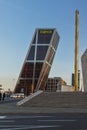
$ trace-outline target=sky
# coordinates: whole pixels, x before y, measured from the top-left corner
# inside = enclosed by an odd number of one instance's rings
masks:
[[[71,84],[71,75],[74,71],[74,60],[75,40],[75,13],[76,9],[79,10],[79,68],[81,71],[81,57],[87,47],[87,0],[0,0],[0,83],[5,91],[9,89],[14,90],[17,80],[23,64],[26,55],[31,41],[35,30],[37,28],[56,28],[60,36],[60,40],[52,66],[49,77],[61,77],[68,83],[66,84]]]

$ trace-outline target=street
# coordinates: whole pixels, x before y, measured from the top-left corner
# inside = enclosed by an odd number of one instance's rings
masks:
[[[60,114],[56,113],[58,114],[36,114],[20,115],[22,114],[18,115],[1,115],[0,118],[0,130],[39,130],[37,129],[42,130],[87,130],[87,114],[83,114],[67,113],[63,114],[65,113],[58,113]]]

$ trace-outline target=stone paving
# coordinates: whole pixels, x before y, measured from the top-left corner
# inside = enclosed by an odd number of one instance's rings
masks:
[[[30,102],[30,105],[28,101],[26,104],[19,106],[18,107],[17,102],[20,100],[16,99],[10,99],[9,97],[8,101],[6,98],[5,101],[1,101],[0,104],[0,114],[27,114],[31,113],[29,114],[34,113],[32,114],[39,113],[87,113],[87,107],[82,107],[82,103],[81,106],[80,108],[80,106],[75,104],[75,105],[73,108],[71,104],[71,106],[69,106],[69,102],[68,101],[67,105],[63,105],[65,104],[59,106],[59,104],[54,106],[53,106],[51,97],[50,96],[51,102],[50,100],[49,104],[45,104],[45,98],[47,98],[46,96],[49,95],[51,95],[46,93],[45,93],[45,97],[43,101],[41,99],[40,101],[41,97],[39,97],[39,98],[40,102],[44,102],[39,104],[38,101],[36,105],[35,103],[33,106],[33,102],[34,104],[36,100],[34,101],[32,100],[34,100],[33,98]],[[76,99],[79,103],[80,102],[79,99],[83,101],[84,100],[85,100],[84,103],[86,103],[87,106],[86,100],[87,98],[86,99],[86,95],[87,94],[84,93],[80,94],[80,98],[77,94],[77,97],[76,94],[72,94],[74,98],[75,101],[75,98],[78,98]],[[64,96],[68,94],[66,93],[62,95],[62,93],[58,95],[59,97],[63,96],[62,100],[61,101],[62,103],[63,98],[66,97],[66,99],[64,99],[64,102],[66,102],[68,97],[69,96],[70,99],[70,95],[67,96]],[[35,96],[35,99],[38,99],[38,97],[36,98]],[[54,95],[53,93],[52,97],[53,99],[53,95]],[[55,94],[55,98],[57,98],[56,96]],[[54,99],[53,102],[54,104]],[[42,95],[44,95],[43,93]],[[58,100],[60,100],[59,98]],[[32,105],[31,103],[32,101]],[[60,95],[62,96],[59,96]],[[49,99],[48,100],[49,102]]]

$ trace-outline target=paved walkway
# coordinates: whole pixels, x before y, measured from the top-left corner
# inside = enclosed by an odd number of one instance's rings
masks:
[[[18,106],[16,105],[18,101],[19,100],[4,100],[6,101],[1,101],[0,104],[0,114],[30,114],[34,113],[32,114],[39,113],[87,113],[87,109],[84,109],[80,108],[82,109],[74,108],[56,108],[55,106],[53,107],[30,107]]]

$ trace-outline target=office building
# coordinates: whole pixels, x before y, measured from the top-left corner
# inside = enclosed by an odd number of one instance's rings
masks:
[[[66,85],[67,83],[60,77],[55,77],[53,78],[48,78],[45,89],[45,91],[52,92],[61,91],[61,89],[62,85]]]
[[[82,69],[83,79],[84,91],[87,91],[87,48],[86,50],[82,56],[81,59],[82,65]]]
[[[38,90],[43,90],[46,85],[46,84],[48,77],[52,64],[57,48],[59,41],[59,35],[56,29],[36,29],[33,37],[27,54],[25,59],[20,73],[18,79],[15,89],[15,93],[24,92],[24,94],[29,95],[29,94]]]

